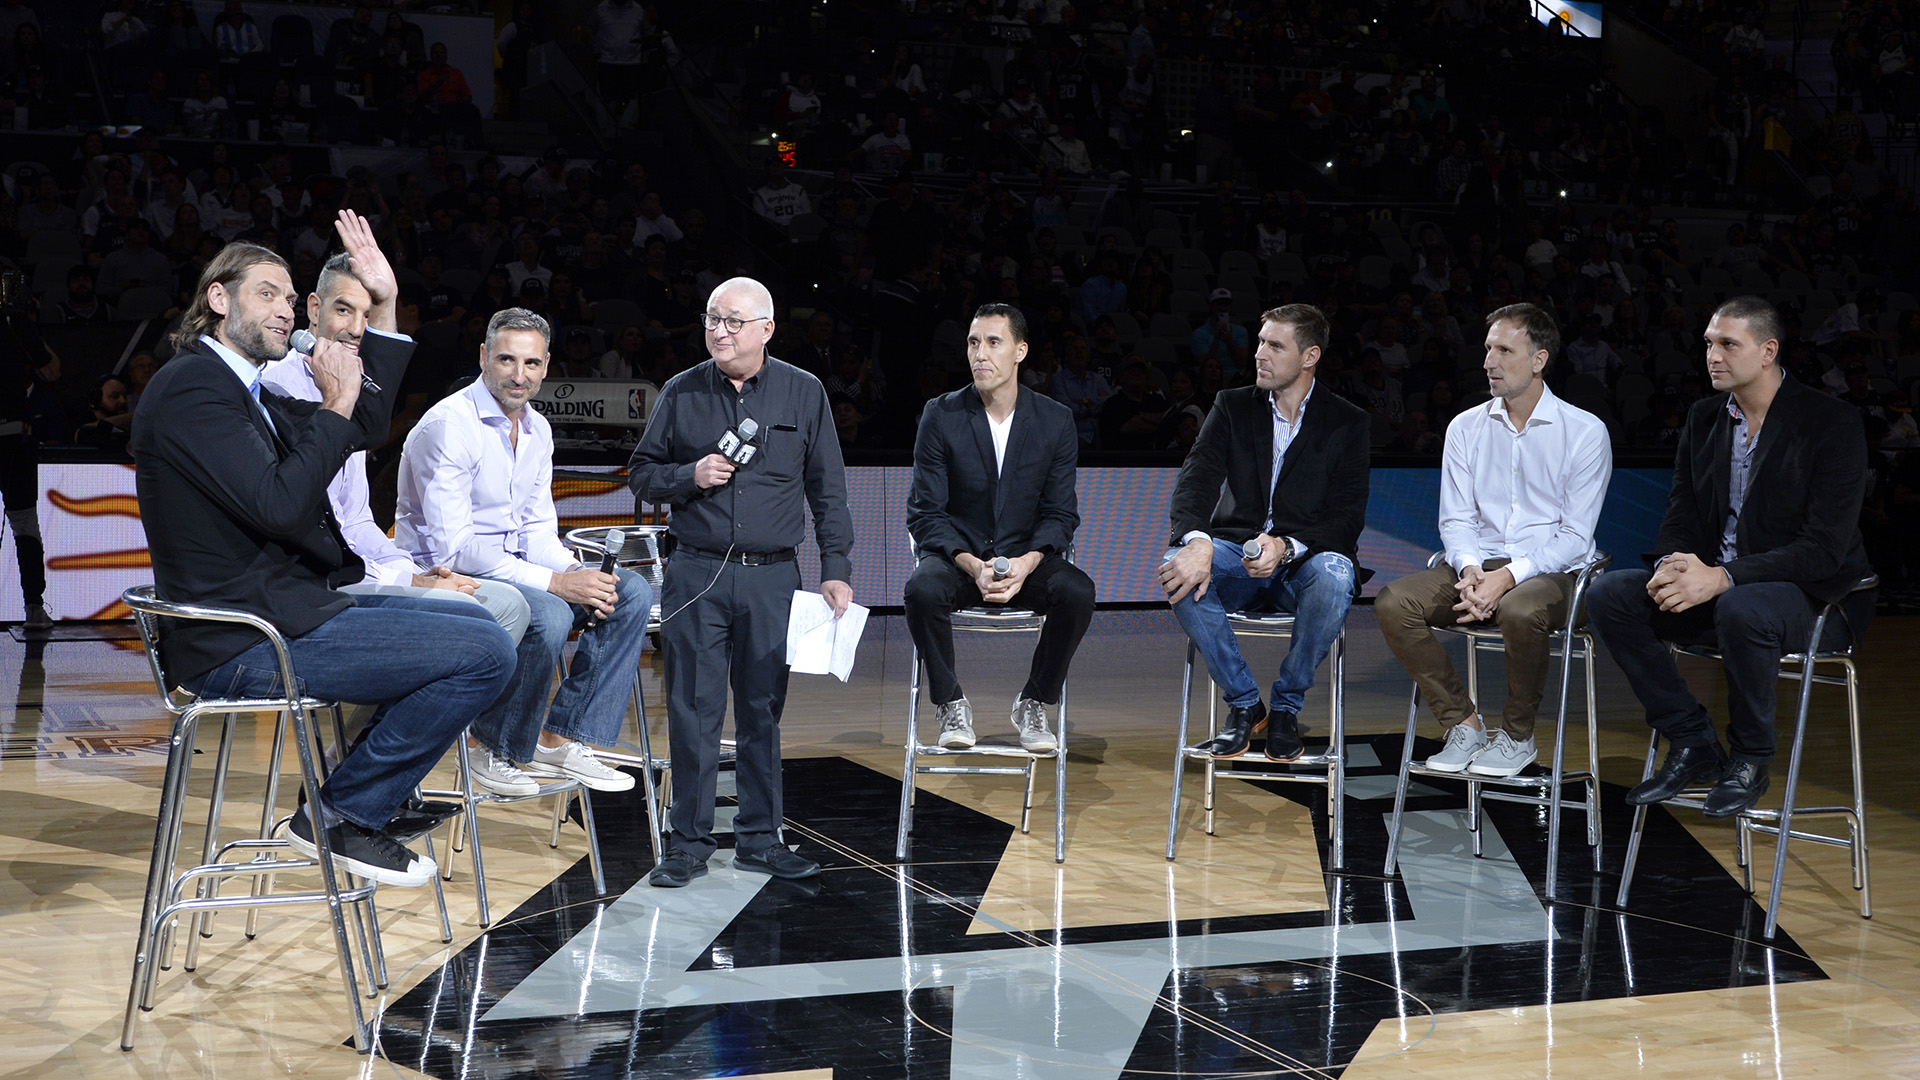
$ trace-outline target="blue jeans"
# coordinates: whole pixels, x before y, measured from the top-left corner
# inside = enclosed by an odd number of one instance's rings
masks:
[[[1214,538],[1212,578],[1203,598],[1190,593],[1172,607],[1176,618],[1205,661],[1209,673],[1229,706],[1237,709],[1259,703],[1259,688],[1239,649],[1226,612],[1271,611],[1295,615],[1292,641],[1271,690],[1270,705],[1274,710],[1298,713],[1304,704],[1304,695],[1342,628],[1355,591],[1356,574],[1353,563],[1343,555],[1323,551],[1280,567],[1270,579],[1253,579],[1247,574],[1238,544]]]
[[[479,710],[498,697],[512,675],[514,655],[510,638],[479,605],[467,600],[360,595],[350,607],[303,635],[288,640],[291,659],[303,693],[324,700],[379,704],[375,719],[326,780],[319,801],[322,823],[329,828],[344,819],[370,829],[383,828]],[[216,696],[271,697],[282,693],[278,661],[272,646],[264,640],[199,679],[187,689]]]
[[[473,721],[472,734],[484,747],[513,762],[530,762],[542,728],[565,738],[603,747],[615,744],[625,719],[644,643],[653,596],[647,580],[629,569],[615,569],[621,583],[613,615],[600,625],[586,630],[584,613],[552,593],[513,583],[528,603],[532,618],[516,649],[517,666],[504,694]],[[583,629],[566,678],[548,701],[553,676],[571,630]]]

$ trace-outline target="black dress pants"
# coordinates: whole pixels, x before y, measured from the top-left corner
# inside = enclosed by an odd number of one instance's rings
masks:
[[[670,847],[706,861],[718,847],[712,835],[721,737],[728,697],[732,692],[735,724],[738,810],[734,825],[736,854],[755,854],[777,843],[784,811],[779,725],[789,680],[785,649],[793,593],[802,583],[796,561],[746,567],[682,547],[666,565],[662,590],[662,643],[674,787]]]
[[[1644,570],[1622,570],[1599,574],[1587,592],[1586,602],[1591,626],[1617,662],[1646,710],[1647,722],[1676,747],[1716,745],[1717,737],[1708,711],[1689,690],[1665,642],[1713,647],[1722,654],[1728,687],[1728,745],[1734,759],[1767,764],[1776,752],[1775,720],[1777,683],[1782,655],[1804,650],[1822,605],[1789,581],[1740,584],[1705,604],[1678,613],[1662,612],[1645,590],[1652,574]],[[1829,618],[1819,647],[1839,649],[1863,629],[1873,610],[1872,593],[1860,593],[1842,605],[1846,618]]]
[[[1048,555],[1024,583],[1009,607],[1030,610],[1046,616],[1022,696],[1047,704],[1058,704],[1069,664],[1091,621],[1096,588],[1088,575],[1058,554]],[[906,584],[904,603],[909,630],[926,668],[931,699],[935,705],[947,704],[963,696],[955,670],[952,614],[959,610],[982,605],[984,599],[975,582],[945,556],[923,557]]]

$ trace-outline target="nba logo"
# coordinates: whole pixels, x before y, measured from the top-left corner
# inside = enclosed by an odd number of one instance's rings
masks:
[[[628,404],[630,420],[639,420],[644,419],[646,391],[646,387],[635,387],[629,391],[629,400]]]

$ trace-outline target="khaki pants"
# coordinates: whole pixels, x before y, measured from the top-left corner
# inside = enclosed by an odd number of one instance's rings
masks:
[[[1441,565],[1390,583],[1376,596],[1375,612],[1388,647],[1411,674],[1442,727],[1451,727],[1478,711],[1431,627],[1456,625],[1459,613],[1452,609],[1458,598],[1454,585],[1459,577],[1450,566]],[[1552,635],[1564,626],[1575,578],[1572,574],[1536,575],[1503,595],[1492,620],[1502,631],[1508,675],[1508,699],[1498,725],[1518,742],[1531,737],[1547,674]],[[1489,572],[1507,564],[1505,559],[1489,560],[1483,567]],[[1496,725],[1483,716],[1485,726],[1492,731]]]

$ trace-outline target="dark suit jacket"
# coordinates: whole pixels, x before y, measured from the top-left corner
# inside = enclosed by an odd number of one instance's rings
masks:
[[[1871,570],[1858,525],[1867,478],[1867,449],[1860,414],[1853,407],[1787,377],[1770,406],[1755,447],[1748,488],[1735,531],[1736,558],[1725,565],[1735,584],[1775,581],[1792,581],[1821,602],[1837,601]],[[1655,558],[1685,550],[1718,565],[1725,518],[1730,509],[1731,457],[1734,420],[1726,409],[1727,394],[1715,394],[1692,405],[1678,448],[1668,506],[1656,543]]]
[[[138,500],[159,599],[242,609],[264,617],[289,637],[308,632],[353,603],[335,588],[361,580],[365,566],[345,543],[329,508],[326,487],[352,453],[386,434],[391,396],[362,393],[351,421],[309,403],[263,391],[261,401],[273,420],[271,429],[232,368],[202,342],[194,342],[161,367],[137,404],[132,440]],[[185,683],[214,668],[262,640],[257,632],[235,624],[190,623],[171,628],[163,640],[164,660],[171,678]],[[383,387],[399,388],[413,345],[368,332],[360,347],[367,374]]]
[[[1301,426],[1284,459],[1276,485],[1269,489],[1273,448],[1273,416],[1268,393],[1250,385],[1220,392],[1179,472],[1172,501],[1170,544],[1177,546],[1184,535],[1197,529],[1237,544],[1260,534],[1271,497],[1274,521],[1271,536],[1291,536],[1305,548],[1298,556],[1327,550],[1357,561],[1357,543],[1364,524],[1369,488],[1371,420],[1368,414],[1324,385],[1317,385],[1307,402]]]
[[[977,391],[969,386],[928,401],[918,426],[907,518],[908,530],[921,551],[949,557],[964,551],[983,558],[1022,556],[1032,551],[1062,552],[1070,545],[1079,522],[1075,482],[1079,444],[1071,409],[1022,385],[1019,389],[1003,466],[996,475],[994,449],[984,404]]]

